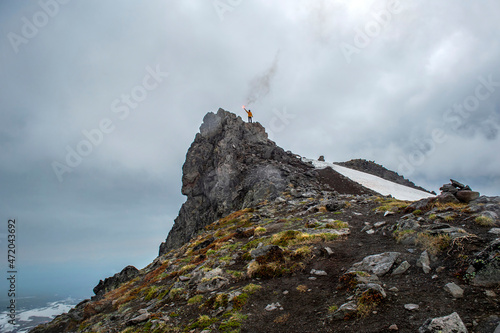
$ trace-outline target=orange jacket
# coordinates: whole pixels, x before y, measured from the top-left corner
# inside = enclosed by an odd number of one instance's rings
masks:
[[[253,117],[252,112],[245,109],[243,109],[247,112],[248,116],[249,117]]]

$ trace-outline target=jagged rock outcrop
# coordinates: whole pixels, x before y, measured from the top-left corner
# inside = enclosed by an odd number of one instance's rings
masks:
[[[159,256],[170,250],[179,247],[190,239],[203,227],[219,218],[239,209],[252,206],[266,199],[275,199],[290,183],[297,187],[311,185],[315,171],[312,166],[303,162],[290,152],[286,152],[269,139],[263,126],[258,123],[246,123],[239,117],[220,108],[217,113],[208,113],[204,118],[199,132],[187,153],[186,160],[183,166],[182,193],[188,197],[182,206],[173,227],[164,243],[160,245]]]
[[[96,296],[99,297],[108,292],[118,287],[123,283],[128,281],[134,278],[139,274],[139,270],[133,266],[129,265],[124,268],[121,272],[115,274],[114,276],[106,278],[104,281],[102,280],[99,281],[98,285],[95,286],[93,290]]]

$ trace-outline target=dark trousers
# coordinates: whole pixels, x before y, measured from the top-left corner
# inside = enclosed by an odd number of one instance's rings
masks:
[[[248,117],[248,122],[251,123],[252,123],[252,117]]]

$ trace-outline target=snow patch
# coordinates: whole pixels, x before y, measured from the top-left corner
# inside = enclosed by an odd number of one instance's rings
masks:
[[[396,199],[410,201],[415,201],[430,197],[434,197],[434,195],[426,192],[415,189],[410,187],[395,183],[373,175],[341,166],[331,163],[310,159],[303,158],[303,162],[310,162],[318,169],[323,169],[329,167],[346,177],[360,184],[365,187],[375,191],[385,196],[390,195]]]

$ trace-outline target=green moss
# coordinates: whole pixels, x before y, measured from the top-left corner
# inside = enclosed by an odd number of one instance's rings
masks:
[[[214,300],[213,307],[215,309],[219,309],[217,308],[223,307],[223,308],[227,307],[229,299],[228,298],[228,294],[224,293],[220,293],[216,295]]]
[[[249,296],[247,293],[243,293],[237,296],[232,299],[233,307],[237,310],[239,310],[247,303]]]
[[[338,306],[334,304],[328,307],[328,312],[331,313],[332,313],[338,310]]]
[[[233,312],[235,313],[232,313],[229,319],[225,321],[223,321],[219,327],[219,330],[221,330],[221,332],[239,332],[242,322],[248,318],[249,317],[238,312]]]
[[[159,287],[157,286],[150,286],[145,293],[144,299],[147,301],[148,301],[154,298],[157,294],[159,290]]]
[[[243,291],[248,292],[246,293],[252,294],[262,289],[262,286],[255,284],[251,283],[247,285],[243,288]]]
[[[217,318],[211,318],[207,315],[200,315],[197,320],[188,326],[188,329],[194,329],[198,328],[198,329],[202,330],[217,322]]]
[[[189,304],[198,304],[202,302],[203,300],[203,295],[197,295],[192,297],[186,302]]]

